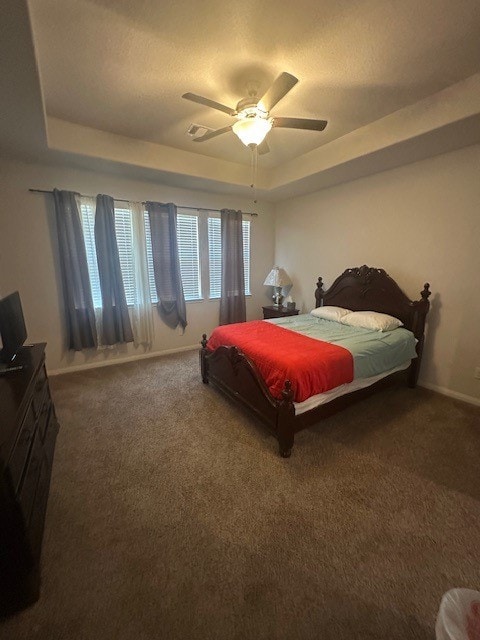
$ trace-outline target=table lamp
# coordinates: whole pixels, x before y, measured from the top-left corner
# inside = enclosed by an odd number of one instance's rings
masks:
[[[286,286],[292,285],[292,282],[288,275],[284,269],[275,265],[267,276],[264,282],[265,286],[274,286],[274,292],[273,296],[274,306],[279,307],[282,305],[283,297],[282,292],[282,288]]]

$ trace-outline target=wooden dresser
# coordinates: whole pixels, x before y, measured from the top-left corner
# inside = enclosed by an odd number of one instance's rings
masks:
[[[21,370],[8,372],[0,377],[0,615],[8,614],[32,604],[39,598],[40,576],[40,560],[44,523],[55,444],[58,428],[54,407],[51,399],[45,365],[45,343],[22,348],[14,363],[24,365]]]

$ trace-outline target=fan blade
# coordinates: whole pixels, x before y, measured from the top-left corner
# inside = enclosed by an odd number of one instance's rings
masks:
[[[257,150],[259,155],[263,155],[267,153],[269,153],[270,149],[265,139],[258,147]]]
[[[212,131],[209,132],[200,137],[194,138],[193,141],[196,142],[202,142],[208,140],[232,130],[232,126],[228,126],[223,128]]]
[[[282,72],[259,101],[259,104],[267,113],[289,92],[298,81],[298,79],[292,75],[286,72]]]
[[[182,98],[195,102],[202,105],[207,106],[226,113],[233,116],[237,113],[234,109],[204,97],[195,94],[189,93],[182,94]]]
[[[298,118],[280,117],[275,117],[273,120],[273,127],[278,127],[298,129],[310,130],[323,131],[327,125],[327,121],[323,120],[309,119]]]

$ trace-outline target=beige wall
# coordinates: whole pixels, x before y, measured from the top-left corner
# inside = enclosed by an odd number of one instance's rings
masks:
[[[252,211],[252,200],[171,187],[149,182],[130,180],[118,176],[61,167],[0,162],[0,297],[16,289],[20,292],[30,342],[47,341],[47,364],[51,371],[144,354],[143,348],[136,349],[130,345],[107,351],[74,353],[64,350],[64,329],[61,311],[61,283],[58,268],[52,196],[28,193],[29,187],[50,189],[54,186],[87,194],[105,193],[125,199],[172,201],[182,205],[209,208],[226,207]],[[261,306],[270,302],[262,282],[273,264],[274,250],[274,222],[272,205],[259,203],[258,208],[259,216],[252,219],[252,244],[251,285],[252,295],[247,302],[248,319],[261,318]],[[203,332],[209,333],[218,323],[219,301],[207,301],[187,303],[188,326],[184,335],[179,331],[172,331],[161,322],[156,313],[155,340],[152,351],[159,352],[197,345]]]
[[[424,281],[430,281],[433,294],[421,383],[448,393],[480,401],[480,381],[473,379],[473,368],[480,365],[480,297],[478,290],[480,266],[480,182],[478,178],[480,146],[468,148],[277,204],[275,222],[272,204],[259,205],[260,216],[252,221],[252,296],[248,301],[248,319],[261,318],[261,306],[270,300],[262,281],[274,262],[286,268],[295,283],[291,295],[305,311],[312,307],[315,279],[321,274],[327,287],[345,267],[367,264],[385,268],[399,283],[411,298],[417,298]],[[62,167],[2,162],[0,166],[0,296],[18,288],[21,294],[30,341],[47,341],[49,369],[55,370],[140,355],[144,352],[130,345],[106,352],[73,354],[64,350],[60,279],[56,263],[56,241],[51,197],[27,192],[29,187],[48,188],[55,186],[91,194],[102,192],[131,199],[155,199],[193,206],[219,208],[223,206],[251,210],[251,202],[240,198],[178,188],[111,175]],[[218,301],[187,303],[189,325],[184,335],[169,329],[157,319],[154,352],[160,352],[195,345],[203,332],[210,332],[218,320]],[[274,222],[276,226],[276,253],[274,261]]]
[[[420,382],[425,385],[459,397],[480,401],[480,381],[473,378],[474,367],[480,365],[480,147],[476,145],[383,173],[280,203],[276,208],[276,264],[285,267],[295,283],[290,295],[307,311],[312,307],[314,286],[318,275],[322,276],[327,287],[346,268],[364,264],[383,268],[398,281],[409,297],[417,299],[425,281],[430,281],[432,293],[426,344]]]

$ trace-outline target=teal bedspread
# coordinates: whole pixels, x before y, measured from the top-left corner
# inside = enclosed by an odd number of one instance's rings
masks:
[[[316,339],[336,344],[349,350],[352,354],[354,361],[354,378],[365,378],[377,375],[395,368],[407,361],[416,357],[415,345],[416,341],[412,332],[403,328],[398,328],[392,331],[382,332],[356,327],[352,327],[336,322],[317,318],[308,313],[302,315],[273,319],[267,321]]]

